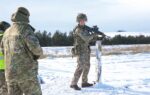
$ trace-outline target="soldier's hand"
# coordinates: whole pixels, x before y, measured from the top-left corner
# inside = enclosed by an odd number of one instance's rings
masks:
[[[35,55],[33,56],[34,60],[38,60],[40,56],[37,56]]]

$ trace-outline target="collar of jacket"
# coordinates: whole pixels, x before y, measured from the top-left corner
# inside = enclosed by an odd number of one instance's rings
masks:
[[[13,22],[13,24],[24,24],[29,25],[34,32],[35,32],[35,28],[30,25],[29,23],[25,22]]]

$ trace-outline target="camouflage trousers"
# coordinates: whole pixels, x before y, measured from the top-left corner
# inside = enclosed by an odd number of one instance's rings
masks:
[[[71,85],[77,85],[78,82],[81,75],[82,73],[82,83],[87,83],[88,81],[88,75],[90,68],[90,54],[89,53],[87,54],[82,54],[77,56],[77,64],[78,62],[77,67],[74,74]]]
[[[37,77],[32,77],[34,78],[27,79],[20,81],[20,78],[19,81],[16,80],[14,81],[9,80],[11,81],[7,81],[8,89],[8,95],[42,95],[42,93],[39,82],[38,81]]]
[[[7,95],[7,87],[5,79],[5,72],[4,71],[0,71],[0,95]]]

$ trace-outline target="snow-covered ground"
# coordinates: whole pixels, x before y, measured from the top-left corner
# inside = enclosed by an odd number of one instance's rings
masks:
[[[69,86],[75,70],[76,66],[76,58],[67,57],[65,58],[59,58],[47,57],[49,58],[39,60],[39,74],[43,79],[46,83],[41,85],[43,93],[43,95],[150,95],[150,53],[138,53],[140,54],[116,55],[102,56],[103,69],[102,70],[102,82],[99,86],[95,86],[88,88],[84,88],[80,91],[76,91],[70,88]],[[95,67],[96,61],[95,57],[91,57],[91,69],[89,75],[89,82],[93,82],[95,79]],[[80,80],[79,82],[79,86],[81,84]]]
[[[146,52],[150,52],[149,47],[150,49],[150,44],[139,44],[135,45],[105,45],[107,46],[103,45],[102,48],[102,53],[106,55],[107,54],[124,54],[127,53],[125,54],[134,53],[137,52],[135,53]],[[68,46],[66,47],[43,47],[44,55],[47,55],[53,57],[70,57],[72,56],[71,51],[72,46]],[[95,55],[95,48],[96,50],[95,46],[91,46],[91,54],[92,56]],[[139,49],[141,50],[138,50]]]

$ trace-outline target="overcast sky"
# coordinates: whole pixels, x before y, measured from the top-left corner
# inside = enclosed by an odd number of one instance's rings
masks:
[[[119,30],[124,30],[132,32],[150,32],[150,0],[1,0],[0,3],[0,21],[4,20],[10,22],[10,18],[12,13],[17,9],[17,7],[23,6],[29,9],[29,10],[31,14],[30,21],[32,25],[37,29],[35,30],[46,30],[50,32],[54,32],[56,30],[60,30],[64,32],[67,32],[71,30],[77,24],[76,22],[76,18],[77,14],[82,12],[87,14],[88,18],[88,20],[87,25],[91,26],[95,25],[99,26],[101,31],[108,32],[113,32]]]

